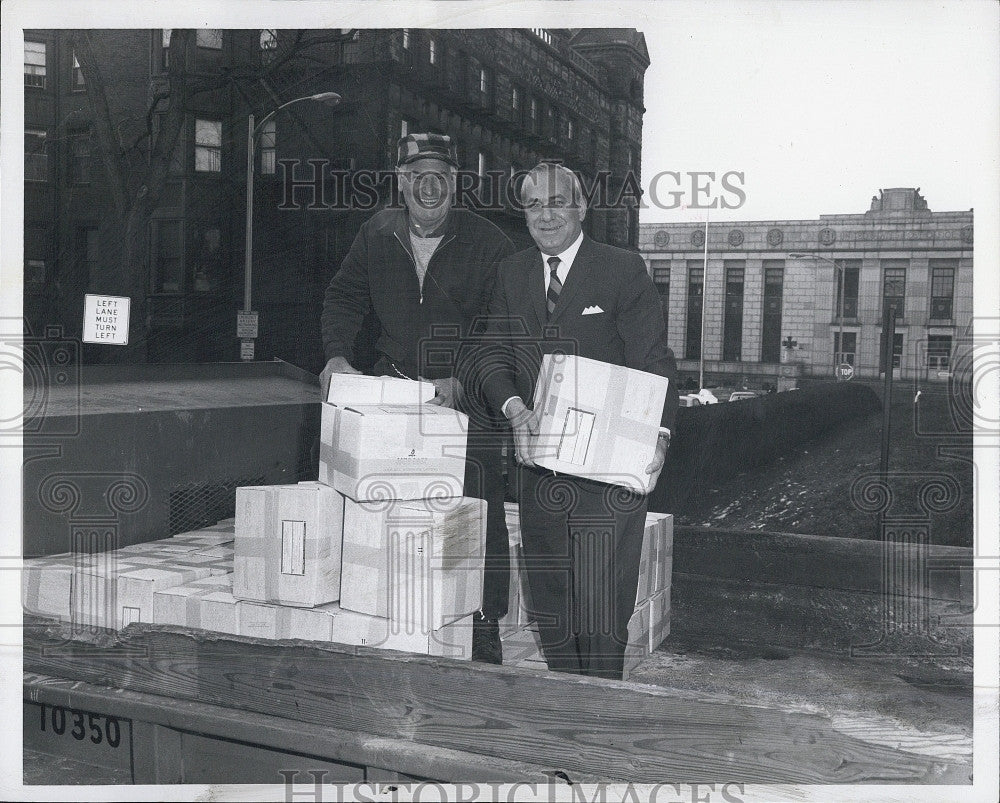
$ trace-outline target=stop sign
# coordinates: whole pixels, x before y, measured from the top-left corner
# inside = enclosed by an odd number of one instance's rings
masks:
[[[852,365],[848,363],[842,363],[837,365],[835,371],[837,380],[844,381],[852,379],[854,375],[854,369]]]

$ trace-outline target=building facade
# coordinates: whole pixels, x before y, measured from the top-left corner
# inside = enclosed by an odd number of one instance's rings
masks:
[[[198,30],[182,53],[170,30],[89,31],[90,58],[81,58],[79,31],[25,30],[25,327],[37,333],[58,325],[68,337],[79,337],[84,293],[125,292],[123,275],[138,279],[148,337],[147,360],[162,361],[237,359],[236,312],[242,307],[249,114],[260,120],[289,100],[332,90],[343,98],[334,110],[313,102],[297,103],[272,116],[258,132],[254,154],[253,306],[261,312],[257,359],[279,357],[316,372],[323,365],[318,323],[323,292],[363,221],[395,194],[382,172],[392,169],[397,138],[410,131],[436,130],[453,136],[466,176],[464,204],[480,210],[523,246],[530,243],[521,212],[511,200],[510,178],[543,159],[562,161],[590,181],[602,175],[613,198],[640,165],[644,73],[649,61],[642,34],[632,29],[369,30]],[[152,187],[124,187],[138,208],[145,191],[157,197],[143,223],[141,256],[125,266],[119,255],[125,209],[107,167],[115,158],[129,166],[122,184],[154,175],[158,158],[170,160],[164,179]],[[587,231],[600,240],[635,248],[639,244],[638,208],[632,200],[587,216]],[[183,103],[183,122],[171,151],[163,155],[160,133],[175,103]],[[87,347],[85,360],[103,361],[110,346]],[[102,102],[116,121],[111,131],[100,127]]]
[[[643,224],[640,228],[640,249],[662,298],[670,343],[683,373],[696,376],[703,361],[706,375],[723,383],[742,380],[757,388],[767,383],[792,386],[797,377],[833,377],[837,364],[848,363],[859,378],[876,378],[882,374],[880,355],[887,308],[896,309],[891,361],[895,376],[933,381],[947,379],[959,338],[970,331],[973,309],[973,212],[932,212],[917,188],[882,189],[864,213],[821,215],[818,220],[784,220],[710,223],[705,273],[705,224]]]

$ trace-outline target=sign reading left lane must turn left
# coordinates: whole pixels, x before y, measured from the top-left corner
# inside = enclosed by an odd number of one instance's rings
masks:
[[[127,345],[128,341],[130,310],[130,297],[86,294],[85,299],[82,342],[115,345]]]

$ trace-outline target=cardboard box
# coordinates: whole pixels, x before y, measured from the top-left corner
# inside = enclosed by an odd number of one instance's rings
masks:
[[[479,499],[457,498],[368,503],[347,500],[345,504],[341,606],[346,609],[413,625],[423,632],[434,630],[481,608],[485,544],[486,502]]]
[[[357,374],[332,374],[326,403],[339,406],[362,404],[419,404],[427,402],[436,395],[434,383],[386,376],[374,377]]]
[[[169,568],[164,565],[156,568],[141,568],[119,573],[117,577],[117,603],[114,627],[121,629],[133,622],[153,622],[154,592],[181,585],[210,576],[208,567],[177,565]]]
[[[647,603],[649,614],[649,635],[648,648],[650,652],[654,651],[670,633],[670,590],[664,590],[653,595]]]
[[[156,570],[169,564],[165,555],[145,555],[121,554],[118,550],[109,552],[75,556],[71,590],[71,617],[73,622],[80,625],[110,629],[123,628],[122,619],[131,614],[123,611],[120,601],[119,579],[124,575],[137,571]],[[175,584],[207,576],[210,572],[206,568],[180,579]],[[151,613],[147,612],[147,617],[141,621],[150,621]],[[181,557],[170,554],[170,558]]]
[[[628,626],[628,641],[625,650],[623,672],[623,679],[628,680],[632,672],[650,653],[649,643],[650,639],[649,625],[650,621],[650,609],[648,601],[638,606],[629,621]]]
[[[239,634],[239,602],[232,594],[233,574],[211,576],[180,586],[155,591],[153,595],[153,622],[160,624],[169,624],[233,634]]]
[[[463,496],[468,418],[458,411],[433,405],[361,405],[338,407],[324,405],[321,421],[319,480],[356,501],[404,500]]]
[[[331,642],[380,649],[386,649],[465,660],[471,660],[472,635],[472,616],[468,615],[432,630],[418,627],[398,621],[369,615],[327,605],[327,611],[331,624]]]
[[[61,621],[70,621],[74,567],[71,554],[24,560],[22,571],[22,604],[25,611],[33,614],[57,619]]]
[[[533,409],[540,412],[539,431],[532,444],[532,457],[538,465],[560,472],[626,487],[643,494],[652,490],[652,476],[644,472],[653,459],[668,385],[665,377],[575,356],[548,354],[543,357],[534,396]]]
[[[293,485],[249,486],[237,489],[237,511],[235,547],[233,562],[235,596],[240,599],[305,607],[311,607],[337,600],[340,595],[341,543],[343,528],[343,497],[331,488],[315,481]]]
[[[671,585],[673,546],[673,516],[668,514],[647,514],[657,517],[659,526],[655,541],[656,547],[655,554],[653,584],[653,593],[665,590],[669,592]]]
[[[636,608],[646,601],[656,590],[655,586],[658,575],[657,562],[662,534],[661,514],[647,514],[641,549],[636,599]]]
[[[534,663],[537,668],[548,669],[543,656],[541,645],[536,626],[532,625],[520,628],[501,639],[504,664],[517,666],[529,662]]]

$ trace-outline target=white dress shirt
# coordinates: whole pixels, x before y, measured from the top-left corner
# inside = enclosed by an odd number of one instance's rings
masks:
[[[583,240],[583,232],[581,231],[573,242],[563,251],[557,254],[549,254],[541,253],[543,269],[543,279],[542,290],[543,296],[547,294],[550,278],[550,268],[547,260],[553,256],[559,257],[560,262],[556,270],[556,274],[564,288],[569,273]],[[506,417],[508,404],[515,398],[521,398],[518,396],[512,396],[505,401],[501,408],[502,414]]]

